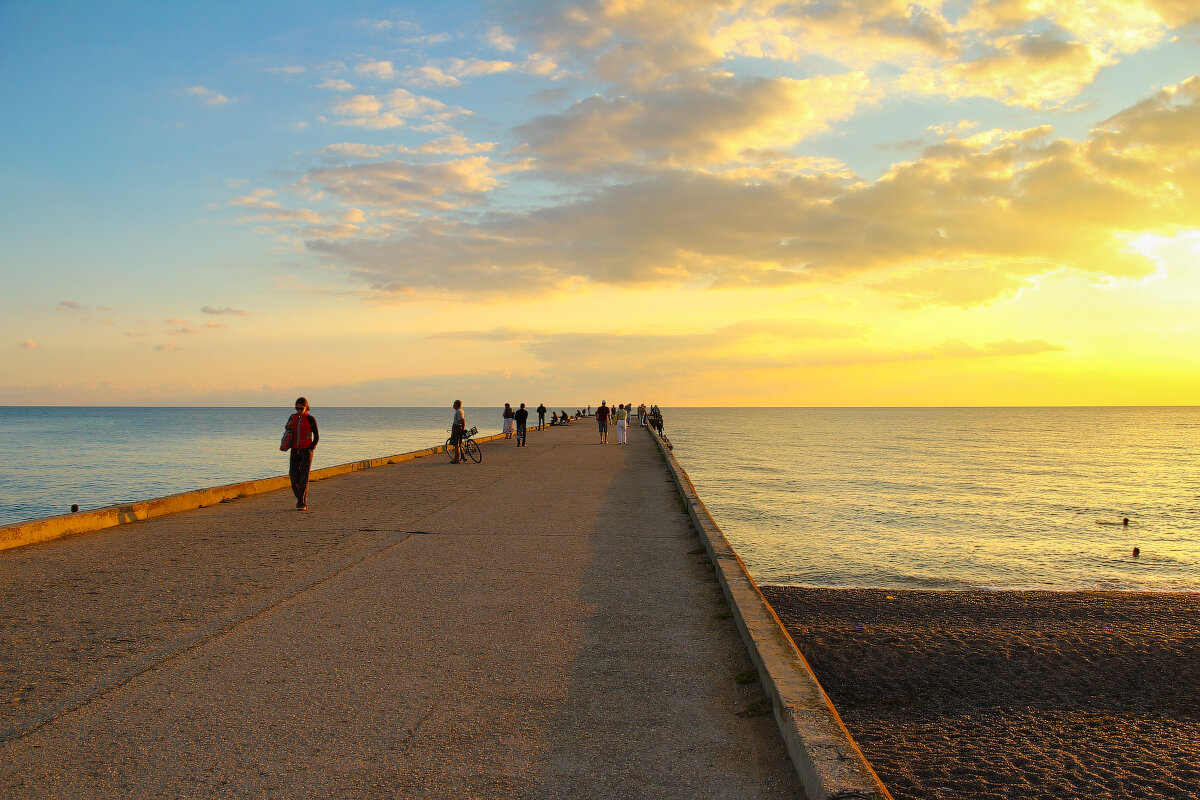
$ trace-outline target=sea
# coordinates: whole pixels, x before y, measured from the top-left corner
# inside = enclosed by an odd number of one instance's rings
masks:
[[[665,432],[703,500],[759,584],[831,587],[962,589],[1200,591],[1200,407],[1049,408],[664,408]],[[288,410],[268,408],[176,408],[0,407],[0,526],[66,512],[73,503],[86,509],[286,473],[286,455],[277,449]],[[321,432],[318,467],[412,451],[445,442],[451,411],[440,408],[314,408]],[[484,435],[501,432],[500,409],[468,409],[468,420]]]

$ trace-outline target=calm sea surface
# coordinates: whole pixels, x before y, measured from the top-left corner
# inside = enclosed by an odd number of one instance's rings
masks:
[[[685,409],[665,409],[666,432],[710,510],[760,583],[907,588],[1003,588],[1200,590],[1200,408],[878,409]],[[84,509],[286,473],[286,455],[277,450],[287,410],[254,408],[0,408],[0,525],[65,512],[76,502]],[[323,435],[316,467],[415,450],[444,442],[450,409],[314,408]],[[483,435],[500,432],[499,409],[468,409],[469,420]]]

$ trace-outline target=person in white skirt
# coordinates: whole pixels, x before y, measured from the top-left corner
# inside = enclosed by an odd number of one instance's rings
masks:
[[[504,410],[502,414],[503,422],[503,432],[506,439],[511,439],[515,430],[514,411],[509,403],[505,403]]]
[[[614,415],[616,420],[618,444],[627,444],[626,438],[627,432],[627,425],[629,413],[628,410],[624,404],[620,404],[618,409]]]

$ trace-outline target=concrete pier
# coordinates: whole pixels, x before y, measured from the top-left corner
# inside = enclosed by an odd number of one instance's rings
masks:
[[[287,489],[0,552],[0,698],[0,798],[210,797],[347,798],[804,798],[793,743],[780,736],[776,687],[764,686],[734,623],[746,626],[726,591],[670,467],[650,435],[634,429],[628,446],[599,445],[593,422],[531,434],[528,448],[503,439],[483,444],[484,463],[454,465],[442,454],[343,474],[312,485],[309,512],[298,512]]]

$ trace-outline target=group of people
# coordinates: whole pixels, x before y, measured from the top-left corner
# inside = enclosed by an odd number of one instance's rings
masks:
[[[289,416],[280,446],[280,451],[289,451],[289,477],[299,510],[308,510],[307,498],[309,478],[314,450],[320,439],[317,421],[311,414],[308,399],[299,396],[294,403],[295,413]],[[633,412],[633,404],[620,404],[613,410],[603,400],[596,412],[601,444],[607,444],[610,419],[617,428],[617,444],[627,444],[627,428]],[[529,413],[524,402],[516,409],[506,402],[502,413],[503,429],[506,440],[515,438],[517,447],[527,446],[527,429]],[[455,400],[450,439],[455,463],[462,463],[461,443],[466,433],[466,416],[461,400]],[[663,425],[661,412],[655,404],[649,409],[643,404],[636,410],[642,426],[651,425],[662,435]],[[547,408],[540,403],[536,410],[538,417],[538,430],[543,430],[548,426],[566,425],[570,419],[566,411],[552,412],[550,422],[546,421]],[[576,417],[585,416],[584,411],[576,411]],[[592,407],[588,406],[586,415],[590,415]]]
[[[595,412],[601,444],[609,444],[608,435],[610,423],[617,429],[617,444],[627,444],[627,429],[635,412],[631,403],[627,404],[618,404],[617,408],[612,408],[607,405],[606,401],[602,401],[601,405]],[[661,412],[657,405],[652,405],[649,410],[644,403],[637,408],[636,413],[640,424],[644,427],[649,426],[655,428],[661,437],[663,433],[663,420]]]

